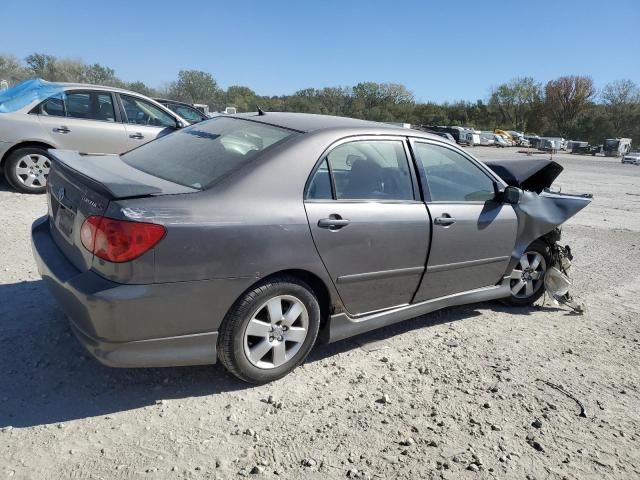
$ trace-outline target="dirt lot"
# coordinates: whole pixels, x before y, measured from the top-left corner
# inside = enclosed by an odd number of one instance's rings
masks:
[[[593,192],[596,200],[564,227],[564,239],[574,249],[574,293],[588,304],[588,313],[581,317],[549,303],[528,309],[514,309],[495,304],[479,304],[443,311],[333,345],[318,346],[304,366],[279,382],[251,388],[227,376],[220,365],[194,368],[119,370],[103,367],[86,355],[40,281],[30,252],[29,224],[46,211],[44,197],[19,195],[0,184],[0,428],[0,474],[4,478],[52,479],[179,478],[346,478],[639,478],[640,469],[640,168],[604,158],[560,155],[556,158],[567,168],[558,181],[564,191]],[[522,157],[514,149],[473,148],[478,157]],[[539,380],[560,384],[585,405],[587,418],[580,417],[578,403]]]

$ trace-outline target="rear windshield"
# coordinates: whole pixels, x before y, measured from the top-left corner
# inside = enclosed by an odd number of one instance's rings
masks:
[[[208,121],[196,124],[160,138],[127,153],[122,156],[123,161],[136,168],[152,175],[183,185],[200,189],[205,189],[249,162],[261,152],[295,134],[293,131],[255,122],[226,117],[217,117]]]

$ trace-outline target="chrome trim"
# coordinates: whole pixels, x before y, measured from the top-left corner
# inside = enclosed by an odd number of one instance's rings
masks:
[[[457,269],[470,267],[488,264],[497,263],[508,260],[512,257],[506,256],[502,256],[500,257],[496,257],[460,262],[430,266],[427,267],[427,273],[431,273]]]
[[[419,274],[423,273],[424,267],[421,266],[417,267],[413,267],[398,269],[379,271],[355,274],[339,276],[336,281],[339,284],[344,284],[353,283],[361,281],[368,281],[389,278]]]

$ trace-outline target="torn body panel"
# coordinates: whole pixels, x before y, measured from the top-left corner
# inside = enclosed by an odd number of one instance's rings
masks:
[[[529,191],[523,191],[520,202],[513,207],[518,218],[518,231],[511,259],[506,273],[511,272],[526,249],[532,242],[550,233],[588,205],[592,199],[590,195],[575,195],[556,193],[545,191],[539,194]]]

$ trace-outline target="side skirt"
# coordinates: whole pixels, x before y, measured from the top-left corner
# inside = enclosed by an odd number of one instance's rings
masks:
[[[329,320],[324,338],[327,344],[379,328],[397,323],[429,313],[443,308],[504,298],[510,296],[509,277],[504,277],[500,284],[429,300],[415,304],[401,306],[387,310],[356,317],[343,313],[332,315]]]

